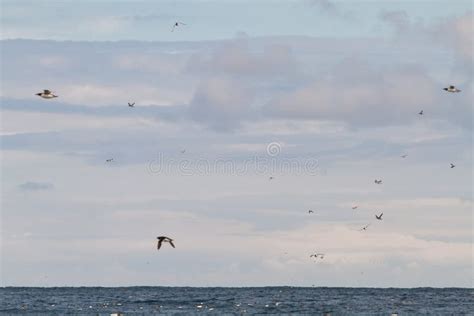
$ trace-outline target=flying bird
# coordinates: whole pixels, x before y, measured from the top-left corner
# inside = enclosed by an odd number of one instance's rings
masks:
[[[184,149],[182,149],[181,152],[183,154],[187,151]]]
[[[370,225],[371,224],[367,224],[367,225],[361,228],[360,231],[366,231],[367,229]]]
[[[444,90],[451,93],[456,93],[461,92],[461,90],[452,85],[446,88],[443,88],[443,90]]]
[[[112,162],[115,160],[112,158],[108,158],[110,159],[106,159],[106,161],[107,163]]]
[[[128,106],[130,107],[134,107],[135,103],[135,102],[132,103],[128,102]]]
[[[383,212],[379,215],[375,215],[375,216],[377,220],[382,220]]]
[[[180,25],[187,25],[185,23],[179,22],[175,22],[173,26],[171,31],[174,32],[175,28],[179,26]]]
[[[50,99],[58,97],[58,96],[54,94],[49,90],[42,90],[44,91],[36,94],[37,95],[45,99]]]
[[[456,166],[452,163],[450,163],[450,167],[451,169],[455,167]]]
[[[158,238],[157,236],[158,241],[157,246],[157,250],[159,250],[160,249],[163,242],[167,242],[170,243],[170,244],[174,249],[175,247],[173,243],[173,239],[170,238],[165,236],[159,236]]]
[[[319,253],[315,253],[317,254],[312,254],[311,253],[310,258],[314,257],[315,259],[318,258],[323,259],[325,254]]]
[[[308,210],[309,215],[311,213],[315,213],[311,210]]]
[[[374,183],[378,184],[382,184],[382,180],[379,180],[375,179]]]
[[[352,206],[353,211],[354,210],[358,208],[358,205],[353,205],[355,206]]]
[[[400,158],[405,158],[409,155],[405,154],[400,156],[402,157]]]
[[[423,115],[423,110],[422,110],[417,114],[422,115]]]
[[[274,178],[275,177],[271,176],[270,175],[269,180],[273,180]]]

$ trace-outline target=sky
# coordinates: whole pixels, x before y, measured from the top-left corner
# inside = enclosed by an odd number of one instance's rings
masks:
[[[0,286],[238,286],[473,287],[472,157],[473,87],[473,1],[333,1],[329,0],[193,1],[18,1],[1,0],[1,269]],[[177,248],[167,245],[156,251],[156,236],[173,237]],[[59,96],[48,101],[34,95],[46,88]],[[443,88],[453,84],[463,91],[449,94]],[[315,252],[325,254],[324,259],[309,258]],[[176,20],[184,23],[171,32]],[[383,221],[374,217],[383,212]]]

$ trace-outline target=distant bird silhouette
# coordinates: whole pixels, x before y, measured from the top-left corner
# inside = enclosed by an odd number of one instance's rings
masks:
[[[271,176],[270,175],[269,180],[274,180],[274,178],[275,177]]]
[[[319,253],[315,253],[317,254],[312,254],[311,253],[310,258],[314,257],[315,259],[318,258],[323,259],[325,254]]]
[[[423,115],[424,114],[422,109],[418,114],[421,115]]]
[[[353,205],[355,206],[352,206],[353,211],[354,210],[358,208],[358,205]]]
[[[312,210],[308,210],[308,212],[309,214],[314,213]]]
[[[405,158],[409,155],[405,154],[400,156],[402,157],[400,158]]]
[[[180,25],[187,25],[185,23],[179,22],[175,22],[171,31],[174,32],[175,28],[179,26]]]
[[[184,149],[180,151],[182,152],[180,153],[184,153],[183,154],[187,151]]]
[[[367,224],[367,225],[361,228],[360,231],[366,231],[367,229],[370,225],[371,224]]]
[[[450,167],[451,169],[455,167],[456,166],[452,163],[450,163]]]
[[[375,215],[376,219],[378,220],[382,220],[383,213],[379,214],[381,215]]]
[[[451,93],[456,93],[461,92],[461,90],[452,85],[446,88],[443,88],[443,90],[444,90]]]
[[[49,90],[45,89],[46,90],[42,90],[44,91],[36,94],[37,95],[45,99],[50,99],[58,97],[58,96],[54,94]]]
[[[170,245],[174,248],[175,248],[175,245],[173,243],[173,239],[170,238],[165,236],[161,236],[157,237],[158,241],[157,246],[157,250],[159,250],[160,249],[163,242],[167,242],[171,244]]]
[[[108,159],[106,159],[106,162],[110,163],[108,162],[112,162],[115,160],[112,158]]]
[[[130,107],[134,107],[135,103],[136,102],[130,103],[128,101],[128,106]]]
[[[378,184],[382,184],[382,180],[379,180],[375,179],[374,183]]]

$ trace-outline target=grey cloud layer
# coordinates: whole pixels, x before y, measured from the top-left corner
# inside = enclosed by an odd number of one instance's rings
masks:
[[[4,107],[12,110],[31,106],[34,91],[48,87],[60,95],[60,102],[91,106],[121,104],[131,100],[148,105],[167,105],[170,109],[146,107],[140,115],[155,111],[165,119],[188,119],[217,130],[237,130],[243,122],[284,117],[295,119],[330,120],[344,122],[350,126],[411,124],[414,112],[426,107],[437,118],[470,128],[472,89],[472,76],[464,71],[464,77],[450,78],[444,81],[439,77],[453,72],[466,62],[466,49],[469,45],[471,32],[466,27],[466,20],[473,19],[471,14],[430,27],[444,31],[449,27],[456,24],[454,41],[441,41],[445,46],[435,42],[432,31],[427,31],[426,27],[411,24],[404,12],[384,12],[381,18],[396,25],[400,35],[402,28],[416,29],[412,33],[425,39],[419,44],[409,38],[402,41],[361,40],[357,43],[352,41],[294,37],[250,39],[244,36],[231,41],[194,43],[154,43],[132,42],[102,43],[79,43],[36,41],[3,41],[4,53],[2,64],[7,81],[4,86]],[[58,106],[44,105],[50,111],[101,115],[101,111],[118,115],[124,114],[126,110],[90,110],[71,106],[61,111]],[[463,88],[464,94],[449,97],[440,89],[449,84],[455,84]],[[18,107],[10,103],[20,103],[9,99],[23,100],[25,104]],[[446,103],[456,105],[456,111],[447,110]]]

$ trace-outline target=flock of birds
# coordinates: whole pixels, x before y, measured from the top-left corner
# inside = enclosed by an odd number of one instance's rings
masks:
[[[444,90],[451,93],[457,93],[461,92],[461,90],[452,85],[442,89]],[[320,259],[324,259],[325,254],[321,253],[310,254],[310,258]],[[383,220],[383,212],[379,214],[380,215],[375,214],[375,219],[379,221]],[[371,224],[370,223],[366,225],[359,229],[360,232],[366,231]],[[376,179],[375,178],[374,183],[378,185],[383,184],[382,179]],[[353,205],[351,210],[356,210],[358,207],[358,205]],[[454,163],[450,163],[450,167],[451,169],[456,167]],[[399,156],[404,159],[409,155],[406,154]],[[421,115],[425,114],[424,113],[423,109],[417,114]],[[308,214],[311,214],[315,212],[312,210],[308,210]],[[274,179],[270,176],[270,180]]]
[[[175,247],[172,238],[165,236],[157,236],[157,251],[161,248],[163,243],[169,243],[174,249]],[[43,92],[36,93],[36,95],[44,99],[51,99],[56,98],[59,96],[55,94],[50,90],[44,89]],[[461,92],[461,90],[452,85],[442,89],[450,93],[457,93]],[[310,258],[314,258],[316,260],[320,260],[324,259],[325,255],[324,253],[315,253],[310,255]],[[366,231],[371,224],[369,223],[358,230],[362,232]],[[376,213],[375,216],[376,220],[380,221],[382,220],[383,212],[378,215]],[[173,30],[180,25],[187,25],[180,22],[176,22],[173,26],[172,32]],[[375,179],[374,183],[378,185],[382,184],[382,179]],[[128,102],[128,107],[133,108],[135,107],[135,102]],[[106,159],[106,163],[110,163],[114,161],[113,157],[108,159]],[[352,206],[352,210],[356,210],[359,206],[357,205]],[[450,163],[450,167],[451,169],[455,167],[454,163]],[[315,212],[312,210],[308,210],[308,214],[312,214]],[[425,115],[422,109],[418,114],[421,115]],[[274,180],[275,178],[271,175],[268,180]],[[405,154],[400,157],[405,158],[408,156]],[[185,153],[184,148],[180,153]]]

